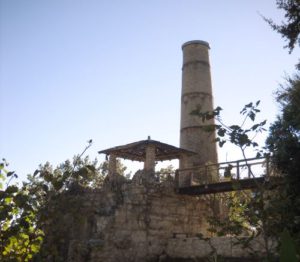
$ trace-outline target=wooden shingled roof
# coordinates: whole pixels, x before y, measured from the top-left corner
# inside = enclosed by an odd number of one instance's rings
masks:
[[[180,148],[154,140],[148,139],[149,140],[144,140],[124,145],[102,150],[97,153],[101,154],[102,153],[108,155],[113,154],[118,157],[135,161],[145,161],[146,157],[146,147],[149,145],[154,145],[156,150],[155,155],[156,153],[156,161],[162,161],[166,160],[179,159],[181,155],[192,155],[197,153]]]

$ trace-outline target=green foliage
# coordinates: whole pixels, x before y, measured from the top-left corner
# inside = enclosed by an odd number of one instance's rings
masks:
[[[289,53],[291,53],[295,47],[295,45],[299,45],[300,47],[300,1],[298,0],[276,0],[277,8],[282,10],[284,11],[284,15],[285,21],[284,21],[279,25],[275,23],[272,19],[268,19],[264,17],[263,17],[266,22],[270,25],[272,29],[279,33],[289,43],[284,47],[289,49]],[[296,66],[299,70],[300,68],[300,63],[299,62]]]
[[[287,86],[281,88],[277,95],[277,99],[281,106],[281,114],[271,126],[269,135],[266,142],[267,149],[269,150],[273,164],[273,168],[279,173],[284,180],[284,184],[279,189],[272,199],[272,206],[280,212],[280,220],[274,222],[274,227],[275,227],[282,231],[286,228],[291,234],[299,247],[300,245],[300,194],[299,190],[300,186],[300,107],[300,79],[299,75],[293,78],[289,78],[287,82]]]
[[[130,177],[131,173],[125,174],[127,167],[123,165],[121,161],[118,159],[116,159],[116,170],[117,174],[124,176],[128,178]],[[108,171],[109,164],[108,159],[100,164],[99,170],[102,176],[105,177],[107,174],[108,176],[109,169]]]
[[[294,240],[292,238],[288,230],[286,228],[282,233],[280,238],[281,242],[280,255],[280,262],[284,262],[288,261],[291,262],[295,262],[299,261],[297,257],[297,254]]]
[[[14,172],[5,170],[8,165],[4,159],[0,166],[0,177],[1,181],[0,186],[0,260],[9,262],[10,261],[31,261],[34,255],[38,252],[43,239],[43,232],[36,228],[36,209],[32,202],[32,198],[26,186],[19,187],[17,184],[12,184],[17,176]]]
[[[159,181],[161,182],[171,180],[173,180],[175,175],[175,171],[176,171],[173,165],[167,165],[169,166],[160,169],[156,174],[158,178]]]
[[[264,239],[264,247],[266,255],[266,259],[270,261],[274,258],[270,246],[270,238],[279,237],[280,232],[274,224],[280,217],[278,210],[272,204],[273,199],[271,194],[262,186],[257,183],[257,190],[253,192],[243,191],[228,193],[219,198],[222,203],[226,203],[227,215],[222,217],[214,216],[209,219],[211,226],[210,231],[219,236],[224,236],[228,235],[233,236],[245,235],[249,237],[245,240],[239,239],[239,243],[248,249],[250,241],[254,238],[260,236]],[[217,134],[216,142],[218,142],[221,147],[228,142],[238,147],[241,151],[245,161],[248,171],[253,178],[254,176],[250,166],[247,161],[246,149],[251,148],[257,148],[258,144],[254,140],[258,134],[265,130],[266,121],[255,122],[257,115],[260,111],[258,107],[261,101],[254,103],[250,103],[244,106],[240,113],[243,117],[240,125],[236,124],[232,125],[226,125],[223,121],[220,114],[221,111],[219,107],[212,112],[207,112],[203,113],[198,111],[192,113],[200,116],[204,122],[214,117],[217,123],[213,129]],[[266,155],[262,149],[259,149],[256,157],[260,157],[262,153]],[[236,185],[238,188],[238,181],[235,181]]]
[[[175,173],[175,169],[173,165],[168,165],[167,167],[161,168],[158,172],[158,173],[163,174],[173,174]]]
[[[216,196],[219,202],[223,204],[223,209],[226,208],[226,215],[223,214],[222,219],[214,214],[213,216],[209,216],[208,219],[210,226],[208,230],[214,235],[221,236],[233,236],[246,235],[248,236],[252,234],[252,230],[251,225],[248,220],[248,218],[245,213],[247,211],[247,207],[251,199],[251,193],[247,191],[236,191],[234,192],[224,193],[221,195]]]
[[[42,244],[41,249],[35,259],[37,261],[66,261],[67,259],[68,251],[70,240],[78,234],[78,239],[81,232],[74,232],[74,228],[79,229],[83,222],[85,217],[90,215],[84,210],[84,202],[82,197],[83,187],[72,187],[70,190],[61,192],[57,194],[55,194],[49,191],[45,196],[44,204],[40,206],[37,214],[38,216],[38,227],[42,229],[46,237]]]
[[[42,229],[46,237],[38,256],[35,257],[36,261],[44,261],[49,259],[52,261],[66,261],[67,257],[70,240],[76,238],[80,239],[82,231],[74,232],[74,228],[79,230],[82,224],[91,215],[86,208],[86,203],[89,200],[84,198],[84,192],[89,192],[95,189],[100,189],[103,185],[104,179],[108,172],[108,162],[106,161],[100,164],[96,160],[90,161],[89,157],[83,158],[83,155],[91,145],[91,140],[80,155],[75,156],[72,162],[68,160],[54,168],[48,163],[39,167],[29,179],[28,186],[29,190],[34,197],[34,199],[38,205],[37,215],[38,219],[37,224],[38,228]],[[123,176],[126,169],[119,160],[117,163],[117,172]]]
[[[25,183],[28,190],[32,196],[32,200],[36,203],[37,208],[36,212],[37,220],[36,226],[47,236],[43,242],[39,254],[35,256],[35,261],[44,261],[49,259],[52,261],[66,261],[66,256],[68,252],[68,241],[72,235],[71,228],[75,225],[81,225],[84,216],[89,215],[83,211],[83,204],[81,194],[85,190],[99,188],[103,185],[104,173],[102,165],[98,165],[97,161],[90,161],[88,157],[83,158],[82,156],[91,145],[91,140],[88,145],[81,154],[74,157],[72,162],[68,160],[54,168],[48,163],[42,165],[35,171],[33,175],[28,177],[29,182]],[[58,220],[58,223],[53,222]]]
[[[42,190],[46,193],[51,192],[59,193],[77,186],[94,188],[102,185],[103,180],[103,176],[101,173],[101,166],[97,167],[97,161],[91,162],[88,157],[83,159],[79,159],[76,155],[72,163],[68,160],[58,166],[59,167],[54,168],[48,163],[41,165],[39,169],[34,172],[34,175],[29,177],[30,182],[40,186]]]
[[[270,157],[272,164],[271,168],[273,174],[282,177],[284,183],[277,187],[271,192],[258,185],[258,190],[251,194],[245,194],[245,192],[240,192],[228,193],[220,200],[227,203],[227,216],[222,218],[216,217],[210,217],[211,228],[211,232],[219,236],[247,234],[251,237],[244,243],[246,247],[255,236],[263,236],[268,262],[273,260],[273,254],[270,248],[270,239],[277,239],[278,243],[281,243],[281,250],[287,250],[291,249],[291,241],[284,241],[289,233],[296,246],[300,246],[300,195],[299,191],[300,185],[300,86],[300,77],[296,75],[293,79],[289,78],[287,87],[283,88],[277,95],[277,99],[281,106],[281,114],[271,126],[269,136],[266,142],[266,151],[261,150],[257,152],[259,157],[261,153]],[[240,148],[246,161],[246,157],[245,150],[250,147],[255,148],[259,146],[254,140],[257,134],[265,130],[264,127],[266,120],[255,124],[256,114],[260,112],[258,108],[259,102],[253,103],[249,103],[242,109],[240,113],[245,116],[241,125],[226,125],[222,120],[220,114],[221,108],[219,107],[212,112],[200,112],[196,110],[192,113],[200,116],[204,122],[214,117],[218,124],[203,127],[207,132],[216,131],[217,135],[216,141],[221,147],[228,142],[237,146]],[[286,259],[288,251],[282,251],[282,258]],[[247,119],[253,123],[249,126],[245,128]],[[292,260],[281,260],[284,261],[294,261]],[[248,168],[251,173],[250,166]]]
[[[66,256],[68,252],[68,241],[74,233],[70,228],[78,228],[74,225],[80,225],[89,214],[85,211],[81,192],[101,188],[103,184],[104,178],[108,171],[108,162],[106,161],[99,165],[96,160],[90,161],[88,157],[83,158],[83,155],[91,145],[91,139],[81,154],[74,157],[72,161],[67,160],[54,169],[49,163],[42,165],[33,174],[28,176],[28,180],[20,187],[12,181],[18,176],[13,172],[6,171],[7,162],[3,161],[0,165],[0,261],[8,262],[19,261],[46,261],[49,259],[52,261],[66,261]],[[118,173],[123,174],[126,169],[121,162],[117,163]],[[48,236],[44,239],[44,235]]]
[[[295,249],[300,246],[300,152],[300,78],[299,73],[295,77],[287,79],[288,86],[277,93],[277,100],[281,106],[281,114],[271,126],[269,136],[266,142],[267,155],[271,155],[272,165],[272,173],[280,176],[284,179],[284,183],[271,192],[266,192],[263,187],[258,187],[258,191],[244,201],[234,201],[241,198],[233,192],[226,200],[228,204],[228,216],[224,219],[212,219],[212,224],[213,232],[221,235],[241,233],[241,228],[248,226],[254,234],[249,239],[251,242],[252,237],[262,235],[264,239],[266,252],[266,261],[272,261],[273,256],[268,243],[270,238],[276,238],[280,244],[280,261],[299,261],[300,250]],[[221,108],[217,107],[213,112],[201,112],[198,109],[191,113],[198,115],[204,121],[215,118],[218,124],[216,125],[204,126],[203,129],[210,132],[216,131],[217,136],[216,140],[221,148],[227,141],[233,144],[240,148],[246,161],[245,149],[259,146],[253,140],[258,133],[264,130],[265,121],[255,124],[248,128],[243,128],[247,118],[254,122],[256,115],[259,111],[257,107],[259,104],[259,100],[256,104],[250,103],[246,105],[240,113],[246,116],[241,125],[225,125],[220,117]],[[275,24],[271,19],[264,18],[275,31],[279,32],[282,36],[288,40],[288,47],[291,54],[296,44],[300,45],[300,0],[276,0],[277,7],[285,12],[285,19],[287,20],[280,25]],[[300,70],[300,62],[296,67]],[[258,156],[264,151],[260,150]],[[248,135],[254,132],[254,136]]]
[[[285,13],[284,16],[286,21],[281,24],[282,25],[277,25],[272,19],[268,19],[264,18],[269,24],[272,28],[274,30],[281,34],[288,42],[288,43],[287,47],[291,53],[294,48],[296,44],[300,45],[300,40],[299,36],[300,32],[300,1],[298,0],[277,0],[276,2],[278,9],[282,9]]]
[[[216,130],[217,136],[216,141],[219,145],[221,147],[228,142],[235,145],[240,149],[245,159],[245,150],[248,148],[258,148],[258,143],[254,139],[256,138],[257,134],[267,130],[264,127],[266,123],[266,120],[262,121],[258,123],[255,123],[256,117],[260,111],[258,107],[260,103],[260,100],[255,103],[250,103],[244,106],[240,113],[244,117],[240,125],[235,124],[233,125],[226,125],[223,121],[221,115],[222,108],[218,107],[211,112],[202,112],[199,108],[193,111],[191,114],[199,116],[203,122],[207,121],[213,118],[216,120],[217,124],[203,125],[201,128],[207,132],[215,132]],[[257,157],[261,156],[261,152],[257,150],[258,152]],[[252,124],[248,125],[249,119]]]

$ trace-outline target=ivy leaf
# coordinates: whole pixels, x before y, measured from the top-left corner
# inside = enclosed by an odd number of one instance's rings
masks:
[[[219,144],[220,147],[224,147],[222,146],[227,142],[224,140],[222,141],[220,141]]]
[[[240,111],[241,112],[239,113],[244,115],[247,111],[247,109],[253,107],[253,103],[252,102],[250,103],[245,105],[244,108]]]
[[[267,120],[265,120],[261,122],[260,125],[260,126],[264,126],[266,124]]]
[[[239,145],[243,145],[241,146],[245,145],[248,145],[250,141],[247,135],[245,134],[241,134],[240,136],[239,134],[238,141]]]
[[[7,173],[7,177],[9,177],[13,175],[14,175],[15,172],[13,171],[11,171]]]
[[[230,129],[235,130],[240,130],[240,126],[236,125],[232,125],[231,124]]]
[[[258,158],[262,157],[262,155],[259,151],[258,153],[257,151],[256,158]]]
[[[5,204],[8,204],[6,205],[10,204],[13,198],[11,197],[6,197],[4,200]]]
[[[253,131],[255,131],[260,125],[261,124],[256,124],[252,126],[251,129]]]
[[[217,133],[219,135],[217,136],[224,137],[225,136],[226,130],[224,128],[220,128]]]
[[[249,114],[250,119],[253,121],[254,121],[256,116],[254,112],[252,110]]]
[[[213,111],[218,115],[219,115],[220,111],[224,110],[219,106]]]

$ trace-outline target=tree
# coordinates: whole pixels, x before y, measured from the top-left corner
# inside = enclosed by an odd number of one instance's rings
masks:
[[[284,17],[286,21],[284,23],[283,21],[281,25],[276,24],[272,19],[268,19],[264,17],[264,19],[272,28],[274,30],[281,34],[283,38],[285,38],[288,42],[288,43],[285,47],[289,49],[289,53],[291,53],[295,47],[295,45],[299,45],[300,47],[300,0],[277,0],[276,3],[278,8],[283,10],[285,13]],[[297,68],[300,69],[300,63],[298,63]]]
[[[37,216],[36,228],[43,231],[46,236],[41,246],[39,253],[34,257],[34,261],[65,261],[68,248],[68,240],[72,234],[71,229],[74,224],[80,224],[86,214],[83,210],[84,205],[81,193],[87,190],[98,188],[102,186],[104,179],[103,169],[96,160],[90,161],[88,157],[83,158],[83,155],[91,145],[91,140],[81,154],[74,157],[72,161],[68,160],[54,168],[48,163],[42,165],[36,170],[32,176],[29,176],[29,182],[26,183],[28,190],[37,204],[36,216]],[[53,221],[60,221],[54,224]]]
[[[3,162],[0,165],[0,260],[4,262],[16,261],[21,262],[31,261],[33,257],[39,250],[43,237],[43,232],[36,228],[37,217],[36,214],[37,209],[35,203],[26,186],[19,187],[14,181],[17,177],[16,173],[7,170],[8,163],[3,158]]]
[[[259,150],[257,156],[262,154],[271,158],[273,171],[283,179],[283,183],[278,186],[272,192],[268,192],[263,186],[257,185],[257,189],[253,195],[234,193],[225,195],[228,208],[228,216],[220,219],[210,218],[212,232],[221,235],[231,234],[236,235],[246,232],[251,233],[251,227],[253,233],[249,240],[260,235],[264,238],[267,257],[268,261],[272,261],[273,254],[269,244],[269,239],[276,238],[279,244],[277,247],[285,250],[290,248],[294,241],[299,248],[300,244],[300,131],[300,77],[296,76],[288,79],[288,86],[279,91],[277,95],[277,99],[281,106],[281,114],[275,122],[270,126],[270,133],[265,146],[264,150]],[[228,125],[224,123],[220,115],[222,109],[218,107],[212,112],[200,112],[196,110],[192,113],[199,116],[204,121],[215,118],[217,124],[213,125],[203,126],[203,129],[209,132],[216,131],[217,135],[216,141],[221,148],[225,143],[229,142],[239,147],[247,164],[245,150],[250,147],[257,148],[258,144],[253,140],[259,132],[264,131],[265,120],[259,123],[254,123],[245,128],[246,120],[254,121],[256,118],[256,114],[260,112],[258,108],[259,102],[246,104],[240,113],[245,115],[241,125]],[[291,238],[291,244],[288,248],[284,242],[283,242],[287,235]],[[250,166],[248,166],[248,170],[252,173]],[[292,255],[296,260],[296,254]]]
[[[108,172],[108,161],[98,164],[97,160],[92,161],[87,157],[82,157],[92,144],[91,139],[81,154],[74,156],[72,161],[68,160],[54,168],[48,163],[39,166],[39,169],[35,171],[33,175],[28,175],[28,181],[22,183],[22,187],[13,182],[18,176],[14,173],[6,170],[8,164],[4,159],[0,166],[0,261],[9,262],[44,261],[48,259],[55,261],[66,261],[62,254],[67,254],[66,250],[68,249],[67,241],[70,236],[70,229],[74,223],[80,224],[80,220],[87,215],[83,210],[84,205],[81,193],[87,190],[99,189],[103,186],[104,179]],[[123,176],[126,168],[119,160],[117,163],[117,170]],[[53,223],[49,226],[50,221],[59,221],[59,223]],[[47,234],[47,238],[43,237]]]
[[[252,194],[246,191],[228,193],[221,196],[221,201],[227,206],[228,212],[227,216],[219,217],[213,216],[208,219],[211,225],[210,231],[220,236],[229,235],[238,236],[242,234],[250,236],[243,244],[247,247],[251,240],[260,235],[264,241],[264,247],[267,258],[270,262],[273,256],[270,246],[270,237],[274,237],[278,232],[274,233],[274,228],[271,227],[273,219],[276,219],[276,211],[270,205],[266,206],[270,196],[264,186],[257,184],[257,190]],[[265,154],[262,149],[258,149],[259,145],[255,140],[258,134],[267,130],[264,128],[266,120],[256,123],[256,119],[257,115],[260,111],[259,106],[260,102],[246,104],[240,112],[243,117],[241,124],[227,125],[222,119],[221,114],[222,108],[218,107],[213,112],[202,112],[197,109],[191,113],[198,116],[204,121],[214,118],[217,124],[209,125],[204,125],[203,129],[208,132],[216,131],[217,137],[215,140],[221,148],[225,143],[230,143],[238,147],[242,154],[249,173],[253,178],[255,177],[252,171],[250,164],[248,164],[246,150],[253,147],[257,152],[257,158]],[[235,181],[237,188],[239,182]]]
[[[299,36],[300,32],[300,1],[298,0],[277,0],[276,3],[278,8],[283,10],[285,11],[285,15],[284,16],[286,20],[286,22],[282,22],[281,26],[277,24],[271,19],[264,18],[272,28],[274,30],[281,34],[288,42],[288,45],[285,47],[288,48],[290,53],[292,52],[295,47],[296,44],[300,45],[300,40]]]
[[[99,164],[97,160],[92,161],[88,157],[83,157],[84,154],[91,145],[91,139],[88,144],[81,154],[74,156],[72,161],[68,160],[54,168],[48,163],[41,165],[39,169],[35,171],[34,175],[30,176],[28,185],[32,194],[36,199],[39,204],[37,215],[38,218],[37,225],[44,233],[47,236],[43,243],[39,254],[35,257],[36,261],[66,261],[67,259],[69,244],[69,240],[73,238],[75,233],[79,239],[81,237],[79,232],[75,232],[71,229],[78,228],[87,218],[92,215],[86,207],[87,198],[88,194],[83,194],[86,192],[91,192],[95,189],[100,189],[104,183],[104,179],[108,173],[108,161]],[[117,164],[117,171],[120,175],[124,175],[126,168],[118,159]],[[54,222],[59,220],[59,224]]]
[[[117,158],[116,161],[116,173],[120,175],[125,176],[127,178],[129,178],[131,175],[131,173],[124,174],[127,168],[121,161],[121,160]],[[102,176],[104,177],[108,175],[109,171],[109,162],[110,161],[106,160],[100,164],[99,170]]]
[[[280,230],[287,228],[289,233],[291,233],[298,246],[300,246],[300,195],[299,191],[300,185],[300,111],[299,107],[300,103],[300,77],[299,72],[293,77],[287,78],[287,86],[281,88],[277,93],[277,101],[281,106],[281,113],[270,127],[270,132],[265,145],[271,154],[273,160],[274,166],[283,177],[285,179],[285,183],[278,192],[278,194],[273,196],[273,206],[277,208],[282,217],[273,225]],[[264,18],[274,30],[281,34],[288,42],[287,48],[292,52],[296,45],[300,46],[300,0],[276,0],[277,8],[284,10],[286,21],[279,25],[273,22],[273,20]],[[300,61],[295,67],[300,71]]]
[[[280,215],[280,220],[275,221],[274,225],[278,230],[283,231],[285,227],[291,234],[293,238],[300,247],[300,194],[299,190],[300,186],[300,106],[300,76],[297,75],[293,78],[287,78],[287,85],[281,87],[277,94],[277,100],[281,107],[281,113],[270,127],[270,132],[266,142],[266,146],[270,153],[277,172],[281,174],[285,182],[283,186],[282,185],[275,196],[274,194],[272,204],[278,211]]]
[[[262,132],[266,130],[264,127],[266,123],[266,120],[256,123],[254,122],[257,115],[260,111],[258,108],[260,101],[255,102],[257,103],[250,103],[244,106],[240,113],[240,114],[244,116],[242,121],[240,125],[238,124],[229,125],[224,123],[221,116],[222,107],[217,107],[213,112],[202,112],[200,108],[194,110],[191,114],[199,116],[202,120],[204,122],[214,118],[217,124],[209,125],[205,125],[201,128],[207,132],[212,132],[216,131],[217,135],[216,141],[221,148],[225,143],[230,143],[238,147],[240,150],[244,159],[247,159],[246,154],[246,150],[251,147],[252,148],[257,148],[258,144],[255,140],[257,134]],[[248,125],[248,120],[250,120],[252,124]]]

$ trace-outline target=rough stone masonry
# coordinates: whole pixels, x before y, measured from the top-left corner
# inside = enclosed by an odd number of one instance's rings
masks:
[[[194,197],[176,194],[174,187],[174,179],[170,176],[162,182],[158,181],[153,172],[138,171],[131,181],[125,180],[121,175],[115,175],[107,178],[102,189],[94,191],[81,191],[80,196],[83,205],[79,210],[84,219],[79,223],[73,224],[71,237],[68,242],[67,254],[63,254],[68,262],[98,262],[102,261],[111,262],[166,261],[202,261],[215,255],[223,256],[224,261],[260,261],[252,258],[253,250],[258,256],[261,251],[261,240],[258,239],[252,243],[252,249],[251,253],[234,244],[233,238],[209,238],[209,240],[203,240],[203,236],[209,237],[206,230],[208,226],[206,218],[211,209],[207,198]]]
[[[204,218],[207,209],[204,201],[198,198],[180,195],[176,194],[174,190],[174,180],[170,177],[163,182],[157,182],[153,173],[138,171],[131,181],[125,181],[120,175],[114,175],[112,180],[108,178],[105,182],[103,189],[97,192],[85,192],[82,196],[87,209],[85,213],[90,214],[81,225],[82,228],[75,227],[73,230],[83,232],[90,232],[87,234],[83,234],[81,238],[71,239],[69,245],[68,261],[158,261],[164,257],[172,255],[168,249],[169,241],[173,239],[180,239],[194,237],[201,233],[205,234],[206,223]]]

